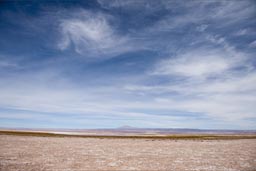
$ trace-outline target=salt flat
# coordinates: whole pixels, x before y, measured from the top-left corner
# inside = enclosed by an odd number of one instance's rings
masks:
[[[27,136],[5,135],[0,135],[0,171],[6,171],[21,170],[21,171],[74,170],[176,170],[180,171],[189,170],[193,170],[236,171],[251,171],[256,170],[256,139],[224,140],[185,140],[151,139],[136,139],[128,138],[124,139],[108,138],[89,138],[67,137],[45,137]]]

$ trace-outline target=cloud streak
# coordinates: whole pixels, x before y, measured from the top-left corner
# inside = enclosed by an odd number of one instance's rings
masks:
[[[60,28],[62,35],[62,39],[59,41],[58,46],[62,51],[73,45],[76,52],[86,57],[96,57],[106,58],[119,55],[131,51],[135,51],[139,49],[132,45],[130,41],[128,36],[119,34],[117,30],[114,25],[110,23],[110,20],[113,20],[112,17],[102,13],[92,12],[84,10],[75,13],[75,15],[80,17],[73,17],[66,19],[61,20]]]

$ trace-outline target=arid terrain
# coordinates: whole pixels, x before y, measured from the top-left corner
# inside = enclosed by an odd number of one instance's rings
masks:
[[[256,171],[256,139],[215,140],[185,139],[155,139],[117,138],[93,138],[71,137],[53,137],[6,135],[0,135],[0,170],[3,171],[28,171],[67,170],[115,170],[177,170],[183,171],[187,170],[204,171]]]

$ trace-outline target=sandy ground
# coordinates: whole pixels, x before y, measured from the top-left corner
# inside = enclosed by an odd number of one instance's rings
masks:
[[[62,138],[52,137],[34,137],[24,136],[0,135],[0,171],[7,171],[15,170],[26,171],[46,171],[51,170],[56,171],[81,170],[174,170],[183,171],[187,170],[206,171],[256,171],[256,139],[246,140],[163,140],[141,139],[109,139],[87,138],[76,138],[66,137]]]

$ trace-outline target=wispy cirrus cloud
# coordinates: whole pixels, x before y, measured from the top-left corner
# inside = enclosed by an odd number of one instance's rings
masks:
[[[157,65],[156,69],[153,73],[153,74],[160,75],[171,75],[176,76],[174,75],[189,77],[198,77],[200,78],[214,76],[218,76],[224,72],[236,68],[234,67],[239,67],[244,59],[239,56],[233,56],[232,54],[226,53],[222,50],[206,49],[208,48],[201,50],[194,50],[182,53],[181,55],[165,60],[164,60]]]
[[[9,67],[15,67],[18,66],[14,63],[13,63],[6,61],[0,61],[0,68]]]
[[[210,30],[217,29],[227,29],[232,30],[237,28],[229,28],[233,25],[241,24],[247,21],[247,23],[253,23],[253,19],[255,16],[255,5],[250,1],[241,1],[234,3],[231,1],[191,1],[184,3],[185,2],[169,1],[161,1],[162,7],[161,5],[156,7],[157,9],[162,10],[164,9],[168,11],[169,10],[173,12],[173,15],[167,15],[163,17],[158,21],[151,27],[147,29],[150,32],[166,32],[177,31],[176,29],[178,28],[182,30],[187,28],[188,26],[191,28],[200,28],[197,26],[207,25]],[[146,1],[144,4],[151,4]]]
[[[129,37],[125,35],[121,35],[115,27],[110,21],[113,20],[112,16],[98,12],[92,12],[84,10],[77,12],[75,12],[75,16],[79,17],[71,17],[67,19],[62,19],[60,25],[62,37],[57,46],[62,50],[64,50],[72,46],[73,46],[76,52],[84,56],[91,57],[96,57],[105,58],[114,56],[131,51],[135,51],[139,49],[135,46],[134,46]]]
[[[173,110],[203,113],[212,118],[217,118],[223,120],[236,122],[248,118],[254,118],[256,108],[252,105],[256,102],[255,94],[256,90],[254,85],[256,84],[256,73],[251,53],[246,53],[239,50],[228,42],[224,37],[207,33],[200,36],[199,41],[204,42],[204,46],[201,45],[200,48],[193,49],[193,46],[160,61],[156,64],[154,69],[149,72],[149,79],[161,77],[167,78],[169,81],[159,85],[152,83],[149,85],[142,82],[139,84],[127,85],[123,88],[130,92],[141,94],[155,97],[160,96],[155,99],[158,107],[168,108]],[[204,30],[200,30],[200,32],[205,32],[205,28]]]
[[[255,48],[256,46],[256,40],[255,40],[249,44],[250,47]]]

